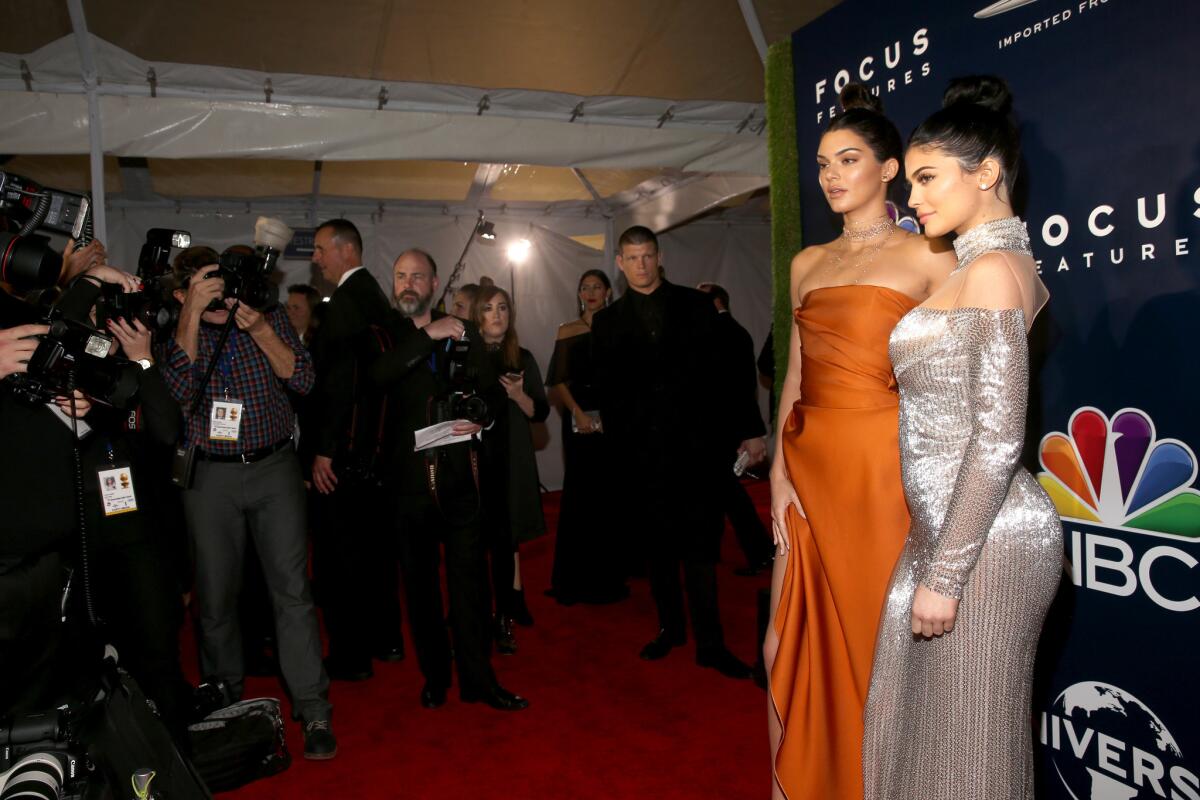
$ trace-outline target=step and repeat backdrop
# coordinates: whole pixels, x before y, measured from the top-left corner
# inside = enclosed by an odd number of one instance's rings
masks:
[[[1039,797],[1069,800],[1200,800],[1200,499],[1195,448],[1200,447],[1200,4],[1192,0],[955,0],[947,2],[848,0],[792,36],[804,242],[827,242],[840,230],[818,187],[815,156],[821,134],[838,107],[838,92],[851,80],[876,90],[904,137],[936,107],[951,76],[996,73],[1011,84],[1023,139],[1023,180],[1017,196],[1052,303],[1034,330],[1035,374],[1031,400],[1029,464],[1062,513],[1065,538],[1063,582],[1041,643],[1031,721],[1039,765]],[[908,189],[897,186],[897,214],[915,229],[903,204]]]

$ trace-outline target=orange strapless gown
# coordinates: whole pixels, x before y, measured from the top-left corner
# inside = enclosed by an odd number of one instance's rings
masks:
[[[918,303],[902,293],[873,285],[848,285],[810,291],[794,314],[802,344],[801,395],[784,425],[783,456],[808,520],[791,510],[787,526],[791,546],[774,624],[780,641],[770,678],[771,695],[784,733],[775,761],[776,778],[789,800],[854,800],[863,796],[862,765],[863,718],[878,624],[890,576],[904,543],[910,522],[900,476],[897,387],[888,353],[888,337],[900,318]]]

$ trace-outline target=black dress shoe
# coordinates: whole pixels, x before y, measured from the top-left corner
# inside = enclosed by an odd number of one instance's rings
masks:
[[[495,620],[495,636],[497,651],[503,655],[514,655],[517,651],[517,645],[513,628],[513,622],[512,618],[502,615],[498,615]]]
[[[444,705],[447,698],[447,688],[443,686],[437,686],[426,683],[420,694],[420,702],[423,707],[429,709],[435,709]]]
[[[664,629],[660,629],[655,639],[643,647],[640,653],[640,657],[645,660],[658,660],[664,658],[673,648],[681,646],[686,643],[686,634],[670,634]]]
[[[369,661],[364,663],[345,661],[332,657],[324,659],[324,664],[327,675],[331,680],[354,682],[370,679],[373,675],[373,670]]]
[[[497,684],[482,690],[462,689],[460,693],[461,700],[465,703],[475,703],[482,702],[497,710],[506,711],[517,711],[529,707],[529,701],[518,695],[508,691]]]
[[[696,662],[699,666],[714,669],[727,677],[735,679],[749,679],[752,675],[752,668],[744,663],[723,646],[705,648],[697,651]]]
[[[389,663],[403,661],[406,655],[403,643],[401,642],[394,645],[382,647],[375,652],[374,657],[376,660]]]

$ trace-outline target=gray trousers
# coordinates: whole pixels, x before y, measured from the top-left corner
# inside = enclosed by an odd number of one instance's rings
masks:
[[[294,705],[305,721],[329,719],[331,708],[328,697],[329,681],[322,664],[321,640],[307,572],[308,555],[305,513],[305,491],[297,457],[292,448],[286,448],[253,464],[198,461],[193,487],[182,494],[196,565],[196,587],[202,636],[200,655],[204,676],[225,680],[235,697],[241,696],[244,673],[242,642],[238,617],[238,600],[242,586],[246,533],[253,537],[274,611],[279,663]]]

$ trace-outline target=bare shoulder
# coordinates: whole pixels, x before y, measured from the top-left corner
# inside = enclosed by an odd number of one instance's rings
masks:
[[[794,284],[801,281],[814,265],[820,262],[828,252],[828,244],[816,244],[804,248],[795,255],[791,262],[791,277]]]
[[[561,324],[558,329],[556,339],[560,340],[563,339],[586,333],[590,330],[586,324],[580,319],[576,319]]]
[[[944,280],[956,267],[957,259],[952,245],[943,238],[931,239],[922,235],[908,233],[900,244],[907,262],[936,282]]]

